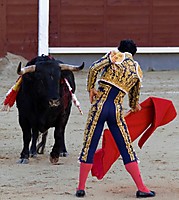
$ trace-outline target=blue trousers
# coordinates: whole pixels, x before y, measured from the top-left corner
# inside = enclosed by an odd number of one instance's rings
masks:
[[[118,148],[123,159],[124,164],[126,164],[137,160],[135,153],[132,146],[130,137],[126,123],[124,119],[122,105],[125,94],[124,92],[113,86],[104,83],[100,83],[98,90],[98,96],[92,104],[89,112],[85,130],[84,134],[84,138],[83,147],[79,158],[80,162],[93,163],[93,158],[99,142],[104,126],[106,121],[108,126],[112,134]]]

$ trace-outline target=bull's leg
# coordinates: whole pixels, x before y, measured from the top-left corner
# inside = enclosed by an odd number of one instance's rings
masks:
[[[60,141],[59,156],[62,157],[67,157],[68,155],[68,153],[66,149],[65,140],[65,131],[66,125],[65,125],[62,130],[60,134],[62,135],[60,136],[62,136]]]
[[[65,113],[62,114],[59,120],[59,122],[57,126],[55,127],[54,136],[55,141],[54,145],[50,154],[50,161],[53,163],[58,161],[59,156],[61,156],[66,157],[68,154],[66,149],[65,140],[65,131],[66,125],[68,121],[71,109],[71,102],[68,107],[65,112]]]
[[[39,133],[38,129],[32,129],[32,142],[30,150],[30,156],[33,157],[37,157],[37,150],[36,146]]]
[[[70,100],[69,103],[67,107],[63,116],[63,119],[60,121],[62,121],[61,126],[60,134],[62,137],[61,142],[60,140],[60,145],[59,150],[61,158],[62,157],[67,157],[68,155],[68,153],[66,149],[65,140],[65,129],[69,118],[71,111],[72,103]]]
[[[66,146],[65,148],[64,139],[64,128],[60,127],[57,128],[56,126],[54,133],[54,137],[55,141],[54,145],[50,154],[50,161],[54,164],[58,162],[60,154],[61,155],[67,155]]]
[[[23,134],[23,148],[20,155],[20,160],[17,162],[23,164],[27,164],[29,161],[29,146],[31,139],[31,128],[27,126],[23,125],[21,125],[22,130]]]

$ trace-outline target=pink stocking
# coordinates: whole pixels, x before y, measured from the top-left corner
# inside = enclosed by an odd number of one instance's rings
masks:
[[[138,165],[138,163],[136,162],[132,162],[125,165],[126,170],[129,172],[129,173],[133,179],[139,191],[140,190],[142,192],[147,192],[147,193],[151,191],[144,185],[144,184],[142,180],[142,179]]]
[[[81,162],[80,165],[80,169],[79,182],[77,190],[84,190],[85,188],[86,181],[89,173],[91,169],[93,164],[85,163]]]

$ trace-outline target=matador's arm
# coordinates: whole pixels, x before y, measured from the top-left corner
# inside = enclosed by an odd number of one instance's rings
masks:
[[[141,85],[143,74],[143,73],[140,67],[136,61],[135,65],[136,63],[136,69],[139,80],[137,82],[131,89],[128,94],[129,98],[129,104],[130,108],[135,109],[137,104],[139,104],[140,91]]]
[[[109,55],[111,53],[108,53],[105,55],[100,59],[93,63],[90,67],[88,75],[87,86],[87,90],[90,91],[90,89],[94,88],[95,86],[96,81],[98,73],[99,72],[103,69],[104,69],[104,67],[109,65],[110,64],[110,60]]]

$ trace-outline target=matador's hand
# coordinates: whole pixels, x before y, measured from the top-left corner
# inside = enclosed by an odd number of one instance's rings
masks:
[[[93,89],[90,89],[89,93],[90,103],[92,103],[94,99],[95,99],[98,94],[97,90],[95,88],[91,88]]]
[[[141,110],[141,107],[139,103],[137,103],[135,108],[130,111],[135,112],[137,112]]]

